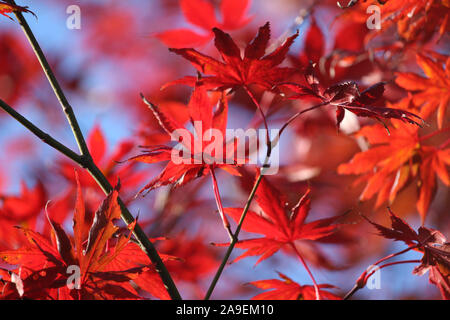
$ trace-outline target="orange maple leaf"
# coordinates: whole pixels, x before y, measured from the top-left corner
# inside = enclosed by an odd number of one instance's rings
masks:
[[[436,135],[434,133],[427,136],[419,137],[418,132],[418,127],[407,125],[398,120],[391,119],[393,126],[390,137],[381,125],[366,126],[359,131],[357,136],[365,137],[371,146],[368,150],[357,153],[349,162],[338,167],[338,174],[363,174],[355,183],[366,182],[366,186],[360,197],[361,200],[367,200],[377,195],[376,208],[388,200],[392,203],[399,192],[417,177],[418,193],[417,208],[424,222],[429,207],[436,190],[438,176],[446,185],[450,185],[450,179],[446,165],[450,165],[450,148],[446,148],[446,143],[436,147],[422,144],[427,138]]]
[[[426,77],[421,76],[417,74],[408,72],[406,73],[397,73],[396,83],[401,87],[412,92],[412,101],[416,107],[420,107],[422,117],[427,118],[437,109],[437,119],[439,128],[443,128],[447,108],[450,102],[450,57],[443,63],[439,61],[435,61],[421,54],[416,54],[417,62],[424,72]]]

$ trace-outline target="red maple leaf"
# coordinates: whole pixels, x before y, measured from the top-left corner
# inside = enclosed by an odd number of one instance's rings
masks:
[[[2,204],[0,208],[0,249],[22,245],[23,237],[14,227],[19,226],[26,226],[29,228],[34,228],[43,209],[46,203],[46,192],[44,186],[39,181],[32,190],[23,182],[21,185],[21,192],[19,196],[7,195],[0,195],[0,199]]]
[[[195,135],[190,132],[166,114],[155,105],[144,98],[144,100],[150,108],[164,130],[173,140],[182,142],[184,150],[177,149],[167,146],[156,146],[147,148],[146,152],[138,156],[131,158],[130,160],[148,163],[154,163],[164,161],[169,161],[167,165],[161,173],[138,192],[150,191],[161,186],[172,184],[175,188],[185,184],[196,178],[201,177],[206,175],[216,168],[221,168],[235,175],[239,175],[238,171],[234,168],[236,161],[233,159],[229,161],[222,159],[217,159],[212,149],[209,154],[206,147],[212,142],[203,138],[206,132],[211,129],[216,129],[220,131],[224,139],[226,138],[226,132],[228,108],[226,96],[222,94],[219,100],[216,111],[214,110],[212,102],[206,90],[203,78],[197,82],[188,106],[192,125],[194,125]],[[177,131],[181,129],[189,134],[190,141],[180,141],[181,136],[175,136]],[[171,159],[174,151],[186,160],[181,163],[176,163]],[[224,151],[234,147],[234,142],[230,145],[223,141]],[[201,136],[201,141],[195,140]],[[226,151],[222,156],[226,157]]]
[[[305,285],[303,286],[297,283],[282,273],[278,272],[279,277],[284,280],[275,279],[254,281],[249,283],[256,287],[265,290],[271,290],[260,294],[253,297],[252,300],[315,300],[316,298],[315,288],[311,285]],[[320,290],[320,296],[327,300],[340,300],[340,297],[329,292],[323,289],[331,289],[336,287],[326,284],[320,284],[318,286]]]
[[[158,248],[161,251],[172,256],[175,256],[183,260],[181,261],[168,261],[166,265],[171,274],[177,279],[194,284],[199,283],[202,279],[213,271],[215,271],[218,264],[217,257],[211,249],[213,249],[202,236],[197,236],[193,238],[189,237],[183,232],[175,238],[162,242]]]
[[[47,215],[48,221],[52,229],[52,237],[51,241],[40,234],[30,229],[21,228],[28,239],[28,244],[17,250],[4,251],[0,253],[0,258],[5,262],[14,267],[2,271],[3,281],[10,287],[13,283],[16,288],[16,292],[9,290],[11,296],[17,295],[23,298],[40,299],[136,299],[140,298],[136,291],[131,285],[130,281],[148,273],[155,272],[148,258],[136,244],[130,241],[131,231],[127,235],[118,234],[119,228],[115,225],[115,221],[120,218],[121,212],[117,200],[118,192],[114,189],[103,202],[93,217],[86,214],[80,188],[79,186],[74,218],[74,235],[72,239],[67,235],[62,226],[54,221]],[[76,267],[79,271],[79,287],[69,287],[68,282],[70,274],[69,267]],[[168,293],[164,290],[155,294],[164,297]],[[127,227],[132,231],[134,224]],[[169,258],[164,256],[165,261]]]
[[[315,286],[317,286],[314,278],[304,258],[308,257],[301,252],[301,246],[297,246],[297,242],[307,240],[312,241],[319,240],[331,235],[336,232],[339,225],[333,224],[340,216],[322,219],[306,223],[305,221],[309,213],[310,203],[310,189],[304,194],[296,205],[290,208],[288,206],[285,197],[277,190],[263,177],[256,192],[255,200],[263,212],[259,214],[254,211],[248,211],[241,229],[253,233],[263,234],[264,237],[241,240],[237,241],[236,248],[248,250],[233,261],[235,262],[248,256],[260,256],[256,263],[257,264],[270,257],[281,249],[292,249],[298,257],[312,279]],[[229,215],[238,223],[241,218],[243,208],[224,208],[225,213]],[[227,246],[227,244],[215,244],[219,246]]]
[[[357,135],[366,138],[370,145],[370,149],[357,153],[348,163],[342,164],[338,167],[338,174],[363,174],[355,183],[357,184],[366,181],[366,186],[360,197],[361,201],[377,196],[376,208],[386,201],[393,202],[399,192],[417,178],[418,182],[418,193],[417,208],[424,222],[428,209],[436,191],[437,185],[437,177],[447,185],[450,185],[450,180],[447,167],[450,163],[450,148],[446,148],[445,143],[437,147],[425,145],[425,140],[435,135],[438,131],[426,136],[419,137],[417,127],[408,126],[397,120],[392,120],[391,134],[387,135],[383,127],[379,125],[367,126],[361,129]]]
[[[429,280],[439,288],[443,299],[450,299],[450,245],[443,234],[437,230],[432,229],[421,226],[416,233],[404,220],[398,217],[389,209],[391,224],[391,228],[388,228],[371,221],[366,218],[378,231],[380,236],[397,241],[402,241],[408,245],[408,249],[398,252],[400,253],[392,254],[378,261],[375,265],[378,265],[390,258],[404,253],[412,249],[423,253],[423,257],[420,261],[420,265],[414,268],[413,274],[422,275],[429,271]],[[364,286],[371,274],[364,273],[359,279],[357,284],[361,287]],[[380,269],[384,267],[402,263],[401,261],[380,265]]]
[[[187,59],[198,71],[210,76],[204,77],[203,82],[208,89],[215,89],[219,90],[243,88],[255,104],[261,115],[264,123],[265,129],[269,132],[268,126],[264,112],[249,87],[251,85],[257,85],[267,90],[273,90],[277,84],[287,80],[298,71],[296,68],[284,67],[278,67],[284,60],[288,52],[290,47],[298,36],[298,32],[290,37],[279,47],[269,54],[265,55],[266,48],[270,39],[270,25],[268,21],[264,26],[260,27],[257,36],[245,48],[243,58],[240,49],[236,44],[230,35],[217,28],[212,28],[215,35],[215,46],[221,55],[223,62],[217,60],[209,56],[203,54],[191,48],[176,49],[172,48],[169,50]],[[185,84],[194,87],[197,77],[188,76],[168,83],[163,88],[175,84]],[[269,155],[271,150],[269,133],[266,134],[267,144]]]
[[[305,221],[308,215],[310,206],[310,189],[305,193],[296,205],[290,208],[287,205],[286,199],[263,177],[257,191],[255,199],[262,211],[261,215],[252,210],[249,210],[243,224],[242,229],[248,232],[261,234],[265,237],[240,240],[235,247],[248,250],[243,254],[234,260],[236,261],[249,256],[260,256],[256,264],[268,258],[285,246],[290,246],[297,251],[296,241],[303,240],[318,240],[326,237],[334,233],[337,229],[338,225],[333,224],[339,217],[335,217],[317,220],[307,223]],[[225,213],[229,215],[237,222],[240,220],[243,208],[225,208]]]
[[[164,146],[155,146],[147,148],[146,152],[129,160],[147,163],[154,163],[164,161],[169,161],[161,173],[141,189],[138,194],[150,191],[161,186],[168,185],[179,187],[195,179],[211,173],[215,197],[224,226],[231,238],[232,234],[229,223],[224,213],[218,185],[215,174],[215,169],[219,168],[237,176],[241,176],[236,167],[246,162],[246,158],[241,159],[235,151],[238,143],[236,138],[226,142],[227,137],[226,130],[227,125],[228,107],[226,95],[222,92],[219,97],[216,110],[214,110],[212,102],[207,92],[203,79],[199,79],[196,84],[188,106],[191,122],[194,127],[195,135],[186,129],[142,96],[144,101],[150,108],[162,127],[173,140],[180,143],[174,147]],[[173,158],[175,153],[177,159]]]
[[[111,183],[116,183],[119,179],[123,190],[127,190],[141,183],[145,176],[142,172],[138,172],[134,163],[122,163],[133,150],[135,143],[128,139],[120,141],[117,146],[110,152],[108,152],[108,144],[104,134],[100,126],[96,125],[91,131],[87,138],[87,144],[93,159],[96,164],[102,171],[102,172]],[[62,176],[72,183],[73,190],[77,184],[73,173],[77,167],[72,161],[65,159],[61,159],[57,164],[57,169]],[[82,188],[90,188],[99,193],[97,197],[103,197],[94,178],[86,171],[79,172],[79,178]]]
[[[160,40],[168,46],[173,48],[194,47],[206,43],[214,36],[211,30],[214,26],[224,30],[232,30],[240,28],[248,23],[252,19],[246,16],[250,1],[248,0],[222,0],[220,6],[220,11],[223,18],[222,22],[218,22],[215,12],[215,8],[210,1],[202,0],[180,0],[180,4],[183,14],[191,24],[202,29],[204,33],[200,34],[189,29],[177,29],[161,32],[156,35]]]
[[[252,42],[248,44],[242,58],[240,49],[233,40],[230,35],[217,28],[212,29],[215,35],[215,46],[221,55],[223,62],[217,60],[190,48],[178,49],[168,49],[190,61],[193,66],[199,71],[207,75],[212,75],[203,78],[205,85],[210,89],[215,88],[222,89],[243,87],[247,88],[250,84],[256,84],[270,91],[277,84],[287,79],[297,72],[297,69],[286,67],[277,67],[283,62],[290,47],[298,35],[298,33],[290,37],[279,47],[269,54],[265,55],[266,48],[270,38],[270,26],[268,22],[262,27],[260,27],[258,34]],[[164,85],[166,86],[178,83],[193,86],[197,77],[188,76]]]

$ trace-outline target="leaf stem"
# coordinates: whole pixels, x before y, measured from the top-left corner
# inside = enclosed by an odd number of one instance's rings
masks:
[[[270,156],[272,149],[269,130],[265,114],[260,105],[253,94],[247,86],[244,86],[244,88],[247,93],[253,102],[256,106],[260,113],[261,114],[265,129],[266,129],[267,151],[267,154],[270,158]]]
[[[223,223],[223,225],[227,232],[230,238],[230,241],[232,241],[234,237],[231,229],[230,224],[225,214],[224,215],[224,211],[220,194],[217,180],[215,174],[214,167],[210,164],[210,168],[213,185],[214,194],[218,210]]]
[[[221,276],[231,254],[235,246],[238,241],[238,237],[242,227],[245,218],[261,181],[263,175],[259,173],[244,208],[239,221],[238,225],[223,259],[208,289],[204,299],[209,300],[216,286],[218,281]],[[272,149],[278,144],[282,133],[288,124],[304,113],[320,107],[323,105],[329,104],[327,102],[312,107],[304,110],[298,113],[291,118],[282,128],[279,133],[272,142],[270,139],[269,133],[267,130],[268,138],[267,136],[268,146],[267,144],[268,151],[263,165],[261,170],[265,170],[269,162],[271,154]],[[258,107],[258,108],[264,116],[264,114],[249,89],[246,87],[247,92]],[[263,115],[263,117],[266,126],[265,118]],[[313,282],[315,282],[314,278],[312,276]],[[316,295],[317,297],[317,290]]]
[[[238,237],[242,227],[245,218],[252,202],[254,198],[262,178],[262,174],[259,174],[252,189],[244,208],[239,221],[238,225],[234,234],[231,242],[228,248],[220,266],[215,275],[212,282],[209,287],[204,299],[209,300],[222,273],[235,246],[238,241]]]
[[[345,295],[343,299],[346,300],[350,298],[355,293],[359,290],[363,288],[368,279],[367,274],[368,270],[365,270],[360,276],[356,282],[356,283],[352,289]],[[391,254],[383,258],[382,258],[372,265],[376,266],[385,261],[393,257],[403,254],[420,246],[420,244],[418,244],[409,247],[396,253]],[[370,275],[374,274],[372,272]]]
[[[321,300],[320,291],[319,292],[319,287],[311,271],[303,257],[293,242],[290,242],[290,244],[293,249],[300,260],[302,264],[306,270],[312,280],[315,291],[316,296],[316,300]]]

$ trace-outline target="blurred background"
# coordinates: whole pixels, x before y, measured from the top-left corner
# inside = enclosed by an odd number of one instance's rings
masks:
[[[72,0],[21,1],[17,4],[28,7],[38,16],[25,15],[76,113],[83,133],[88,136],[96,161],[113,184],[120,178],[123,195],[151,238],[169,237],[157,243],[159,251],[184,258],[185,262],[170,262],[169,266],[184,297],[197,299],[203,296],[226,250],[209,244],[229,241],[217,213],[210,178],[198,179],[180,189],[161,188],[134,200],[134,195],[163,168],[162,164],[144,165],[123,161],[140,153],[139,146],[162,144],[170,141],[139,97],[141,92],[181,121],[186,121],[190,88],[176,85],[161,92],[160,87],[167,82],[196,72],[188,62],[168,51],[168,46],[185,44],[218,58],[209,31],[189,23],[177,0],[80,1]],[[295,123],[283,139],[280,151],[281,166],[279,175],[267,177],[294,205],[310,184],[312,191],[311,220],[347,213],[339,242],[328,238],[321,243],[305,243],[300,245],[318,282],[337,285],[336,294],[345,294],[368,266],[388,254],[401,250],[405,246],[374,235],[375,230],[359,216],[363,214],[384,225],[388,223],[387,202],[375,208],[375,200],[358,201],[365,184],[355,185],[356,176],[336,174],[338,165],[349,161],[365,144],[351,135],[361,127],[374,122],[347,114],[340,133],[335,129],[334,110],[314,112]],[[276,45],[299,28],[300,34],[284,64],[304,68],[310,59],[321,64],[321,79],[325,85],[354,79],[363,89],[381,80],[389,83],[385,96],[387,101],[398,101],[407,94],[392,82],[394,71],[422,72],[415,63],[414,55],[417,50],[431,50],[446,55],[449,51],[448,32],[438,42],[436,33],[407,41],[400,35],[383,29],[384,34],[368,42],[365,19],[343,16],[335,1],[269,0],[252,0],[240,24],[228,29],[238,44],[243,47],[266,21],[271,22],[272,42]],[[49,211],[70,229],[75,199],[74,169],[79,171],[87,205],[94,210],[104,196],[93,180],[80,169],[34,137],[5,113],[0,111],[0,197],[4,213],[8,207],[17,205],[21,211],[7,223],[31,225],[42,232],[47,232],[43,217],[44,204],[51,199]],[[5,18],[0,18],[0,97],[44,130],[76,151],[74,138],[58,103],[19,25]],[[249,299],[262,291],[248,284],[252,281],[277,278],[277,270],[300,284],[311,284],[310,278],[296,257],[289,251],[281,251],[254,267],[257,258],[247,258],[226,267],[213,298]],[[413,265],[405,264],[381,270],[381,289],[363,289],[354,297],[364,299],[439,299],[439,290],[428,282],[428,274],[421,277],[412,275]],[[242,169],[243,179],[219,172],[218,179],[225,206],[243,207],[254,178],[254,167]],[[425,224],[449,236],[449,188],[439,181],[435,198],[428,212]],[[229,128],[239,128],[259,119],[251,100],[238,90],[230,101]],[[416,208],[416,186],[412,183],[399,193],[390,208],[415,228],[422,223]],[[287,102],[267,93],[257,92],[264,107],[276,110],[268,116],[270,127],[278,128],[287,117],[308,104]],[[72,4],[81,8],[81,29],[70,30],[65,24],[69,16],[65,11]],[[180,28],[188,29],[199,35],[190,42],[172,38],[163,32]],[[3,239],[0,226],[0,249],[18,246],[14,239]],[[220,1],[208,1],[217,8],[217,21],[224,21],[219,9]],[[401,259],[420,259],[420,254],[410,252]],[[241,239],[260,236],[243,232]],[[232,257],[236,257],[244,251],[236,249]]]

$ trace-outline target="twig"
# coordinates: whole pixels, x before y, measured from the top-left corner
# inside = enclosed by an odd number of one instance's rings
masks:
[[[14,13],[35,54],[55,94],[58,99],[65,114],[75,137],[80,151],[83,156],[89,155],[89,151],[81,130],[72,108],[68,101],[47,60],[38,42],[23,15],[20,11],[15,11]],[[11,5],[16,5],[15,0],[7,0]]]
[[[310,269],[306,263],[305,259],[303,257],[300,253],[297,248],[293,242],[290,242],[290,244],[293,249],[300,260],[305,269],[310,277],[313,283],[313,285],[315,290],[316,300],[321,300],[320,292],[319,287]]]
[[[222,273],[235,246],[238,241],[238,237],[242,227],[245,218],[261,181],[263,175],[264,174],[260,173],[257,178],[243,210],[242,214],[232,240],[218,269],[209,287],[204,299],[209,300]],[[301,115],[307,112],[316,109],[324,104],[321,104],[304,110],[298,113],[289,120],[282,128],[277,136],[271,141],[269,136],[268,139],[268,143],[267,147],[268,149],[266,157],[261,169],[262,171],[266,169],[270,159],[271,153],[279,142],[282,133],[289,123],[291,122]],[[250,96],[252,97],[251,92],[247,89]]]
[[[31,45],[51,85],[53,90],[59,101],[69,123],[78,145],[81,156],[77,154],[54,139],[42,131],[2,101],[1,107],[10,114],[33,133],[46,143],[62,153],[87,170],[106,194],[109,194],[113,188],[107,179],[94,162],[92,158],[77,120],[73,110],[55,76],[41,48],[32,31],[21,12],[16,11],[14,13]],[[171,298],[180,301],[181,297],[173,280],[154,246],[150,241],[138,224],[136,224],[133,233],[142,249],[150,259],[154,265]],[[128,209],[119,197],[118,202],[121,208],[122,218],[127,224],[134,222],[134,218]],[[14,0],[6,0],[11,4],[16,5]]]
[[[262,174],[259,174],[251,192],[244,208],[239,222],[235,232],[232,240],[228,248],[220,266],[215,275],[205,296],[204,300],[209,300],[222,273],[235,246],[238,241],[238,237],[242,227],[245,218],[255,195],[262,178]]]
[[[365,270],[360,276],[356,282],[353,288],[344,296],[343,300],[348,300],[355,293],[359,290],[363,288],[364,288],[365,284],[366,283],[368,278],[374,273],[372,272],[368,277],[367,274],[368,270]],[[385,261],[396,256],[398,256],[416,248],[420,246],[417,244],[409,247],[396,253],[391,254],[383,258],[382,258],[372,265],[376,266]],[[389,263],[385,265],[384,266],[390,265]]]
[[[55,139],[45,132],[40,129],[27,119],[2,100],[0,98],[0,107],[6,112],[20,123],[27,128],[35,135],[45,143],[49,145],[63,154],[74,161],[80,164],[83,163],[83,157],[79,155]]]
[[[234,236],[232,231],[228,220],[224,212],[223,206],[217,181],[213,165],[209,165],[210,168],[213,185],[214,194],[216,202],[217,207],[225,229],[230,237],[230,241],[232,241]]]

